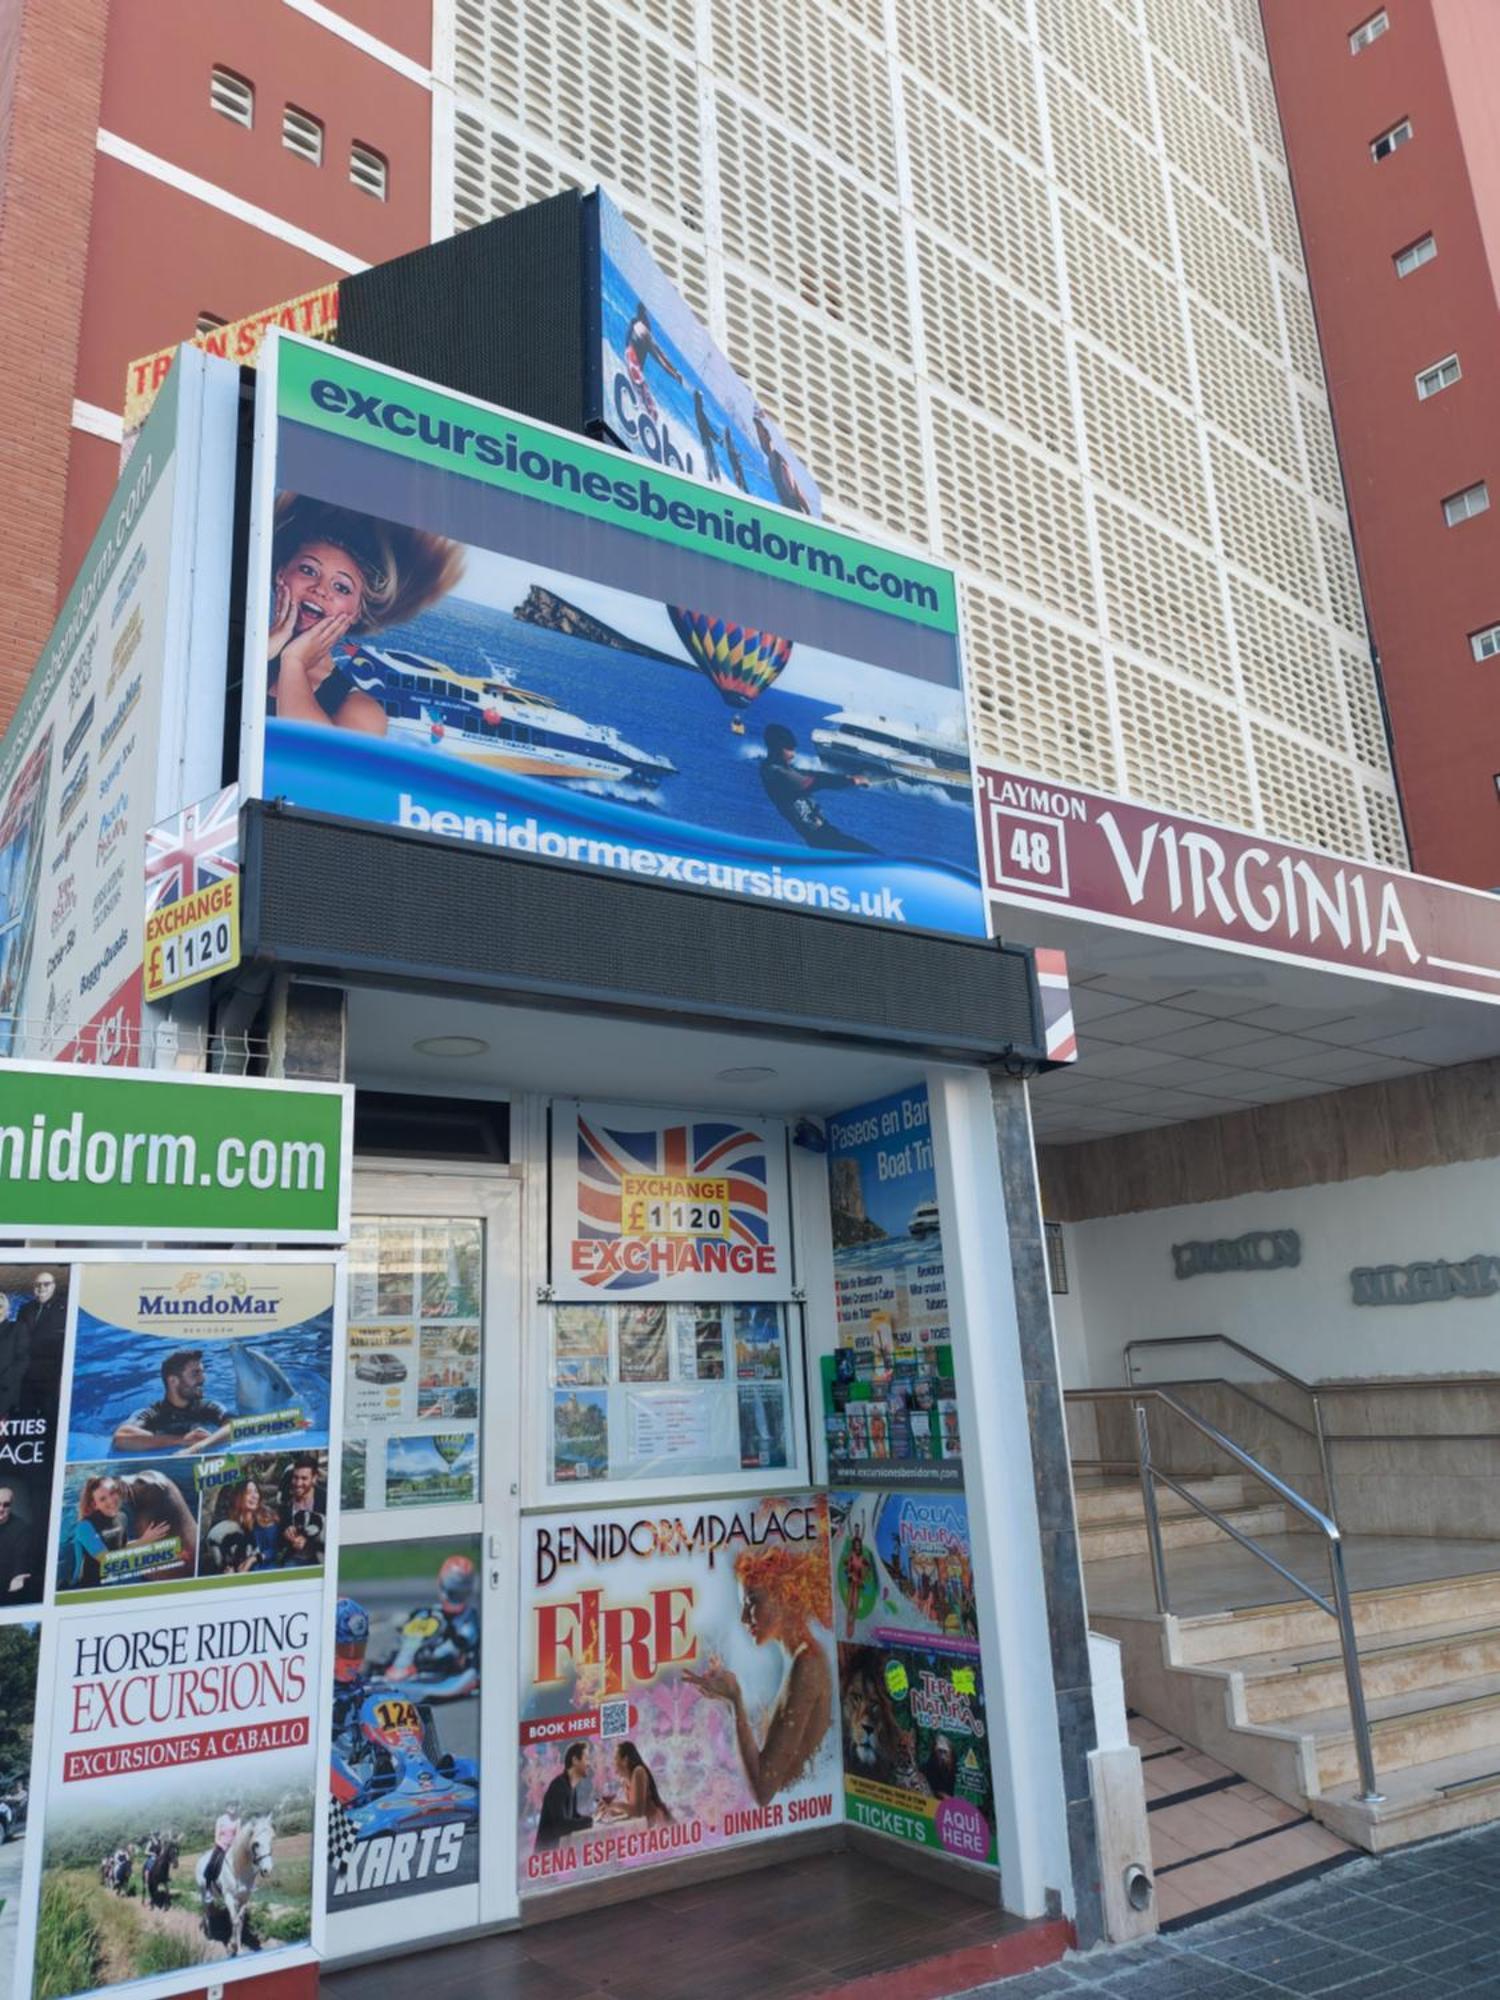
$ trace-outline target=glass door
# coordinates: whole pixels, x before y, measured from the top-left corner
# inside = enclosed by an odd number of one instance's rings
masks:
[[[519,1435],[519,1182],[487,1171],[378,1169],[357,1172],[350,1247],[333,1708],[328,1956],[340,1960],[426,1937],[505,1921],[517,1915],[514,1798],[505,1746],[514,1739]]]

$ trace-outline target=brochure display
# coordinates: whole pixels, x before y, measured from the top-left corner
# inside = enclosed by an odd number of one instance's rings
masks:
[[[942,1242],[927,1094],[921,1086],[836,1116],[829,1121],[829,1165],[836,1299],[837,1346],[819,1359],[830,1480],[874,1487],[962,1487],[962,1449],[947,1308]]]
[[[342,1498],[344,1509],[355,1511],[471,1502],[478,1499],[478,1424],[481,1384],[482,1225],[476,1219],[423,1217],[358,1220],[351,1233]]]

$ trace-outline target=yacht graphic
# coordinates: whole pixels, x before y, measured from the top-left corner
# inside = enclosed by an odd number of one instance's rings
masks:
[[[839,710],[812,731],[812,741],[825,765],[876,777],[936,786],[955,796],[967,796],[972,788],[967,748],[961,736],[944,736],[889,717]]]

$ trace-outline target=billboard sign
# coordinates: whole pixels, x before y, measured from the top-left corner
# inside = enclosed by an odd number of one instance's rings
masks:
[[[814,479],[748,385],[740,377],[618,209],[600,189],[588,201],[593,237],[588,252],[597,290],[590,303],[597,317],[599,372],[592,399],[594,417],[624,449],[733,492],[770,501],[814,517],[821,513],[821,496]]]
[[[246,1242],[329,1242],[347,1235],[352,1135],[352,1091],[346,1086],[235,1080],[196,1075],[122,1075],[66,1065],[0,1063],[0,1235],[69,1241]]]
[[[323,341],[333,341],[338,327],[339,283],[335,280],[264,310],[194,334],[190,345],[239,366],[254,366],[268,329],[277,327]],[[138,432],[162,388],[178,350],[176,343],[129,363],[123,409],[123,425],[127,440]]]
[[[1011,930],[1007,912],[1019,908],[1090,919],[1162,937],[1366,975],[1407,986],[1500,1000],[1500,901],[1493,895],[1001,768],[982,766],[977,775],[982,850],[993,925]]]
[[[147,826],[218,782],[222,754],[237,375],[227,364],[185,350],[116,490],[0,748],[0,1054],[50,1059],[71,1046],[86,1060],[131,1061],[139,1041],[144,898],[141,858]]]
[[[365,821],[746,900],[964,936],[983,936],[955,582],[950,570],[541,426],[330,349],[276,335],[260,367],[242,779],[247,793]]]

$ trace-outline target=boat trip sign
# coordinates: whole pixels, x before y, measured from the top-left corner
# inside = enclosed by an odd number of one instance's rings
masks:
[[[337,351],[278,334],[260,364],[242,775],[247,795],[583,868],[850,919],[971,937],[984,936],[954,574],[924,558],[861,541],[805,514],[522,419]]]
[[[996,925],[1007,906],[1086,916],[1147,931],[1380,976],[1398,982],[1500,1000],[1500,902],[1494,896],[990,766],[976,771],[984,868]]]
[[[0,1236],[44,1236],[57,1241],[150,1239],[167,1242],[332,1242],[347,1235],[353,1095],[345,1086],[112,1073],[64,1065],[0,1062]]]

